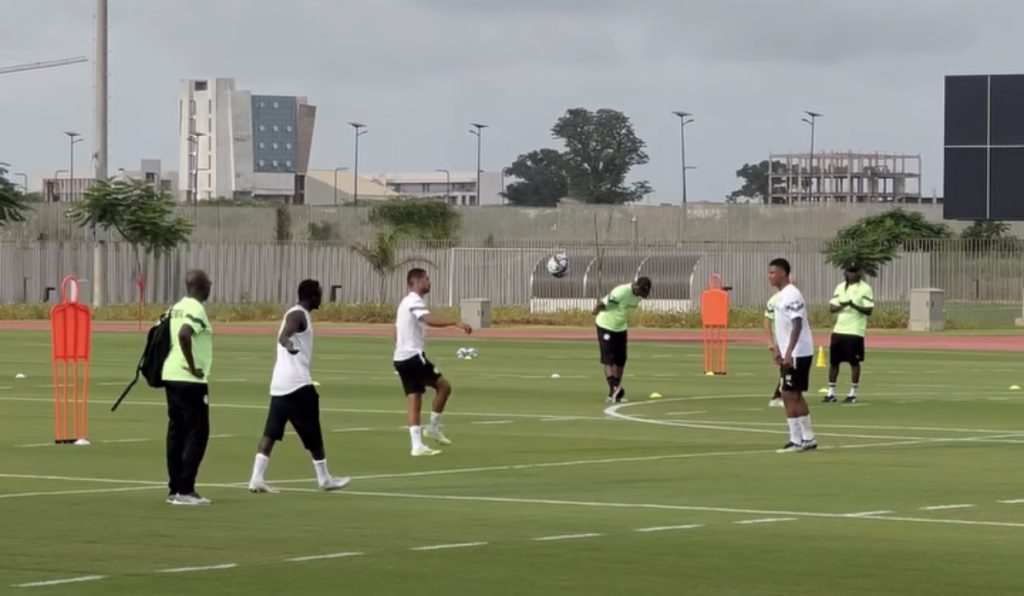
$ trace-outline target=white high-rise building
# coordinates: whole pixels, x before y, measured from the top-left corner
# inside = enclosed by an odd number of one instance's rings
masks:
[[[278,198],[297,203],[302,203],[317,108],[308,104],[305,97],[259,95],[237,90],[233,79],[217,79],[182,80],[179,116],[179,187],[182,199],[188,201],[208,200],[218,198]]]

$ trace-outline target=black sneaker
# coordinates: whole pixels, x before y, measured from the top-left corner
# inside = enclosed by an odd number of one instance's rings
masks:
[[[811,440],[804,440],[801,445],[802,451],[808,451],[815,450],[819,447],[815,438]]]
[[[827,395],[823,398],[822,403],[833,403],[837,402],[837,397],[834,395]]]
[[[790,453],[799,452],[803,450],[803,445],[791,442],[787,442],[785,446],[777,451],[777,453]]]
[[[847,396],[843,401],[842,403],[851,405],[857,403],[857,397],[852,395],[851,396]]]

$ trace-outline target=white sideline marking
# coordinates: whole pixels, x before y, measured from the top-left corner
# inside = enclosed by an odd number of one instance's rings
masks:
[[[469,424],[476,425],[496,425],[511,424],[515,421],[511,420],[494,420],[490,421],[474,421]]]
[[[114,444],[137,443],[156,441],[163,441],[163,438],[146,437],[148,438],[132,438],[116,439],[94,440],[93,442],[99,444]],[[15,448],[34,448],[58,446],[56,443],[50,442],[45,443],[21,444],[14,445]],[[215,435],[210,435],[209,439],[215,439],[232,438],[236,436],[231,434],[217,434]]]
[[[682,530],[695,529],[704,527],[704,524],[690,524],[689,525],[663,526],[634,529],[637,532],[646,533],[667,531]]]
[[[555,541],[590,538],[603,536],[601,533],[582,533],[578,534],[557,535],[534,538],[533,541]]]
[[[778,518],[766,518],[747,520],[733,522],[734,524],[741,525],[749,525],[773,523],[794,521],[798,518],[788,517],[780,517]]]
[[[670,412],[664,415],[668,416],[677,416],[696,415],[708,413],[704,410],[695,410],[697,411],[692,411]]]
[[[946,505],[928,506],[918,508],[924,511],[935,511],[950,510],[972,508],[975,506],[972,504],[951,504],[950,505]]]
[[[998,503],[1003,504],[1019,504],[1024,503],[1024,499],[1012,499],[1008,500],[1002,500],[998,501]]]
[[[233,569],[238,565],[235,563],[226,563],[228,564],[223,564],[207,566],[196,566],[175,568],[160,570],[156,573],[164,573],[168,574],[194,572],[204,571]]]
[[[44,496],[82,495],[89,494],[104,494],[109,493],[138,491],[159,489],[164,487],[158,486],[132,486],[130,487],[124,487],[100,489],[90,489],[55,491],[48,491],[17,493],[0,494],[0,499],[22,498]]]
[[[131,484],[155,486],[166,486],[166,481],[151,481],[86,477],[76,477],[49,475],[13,474],[0,473],[0,478],[40,480],[68,481],[89,482],[117,484]]]
[[[693,511],[719,513],[836,519],[922,523],[949,525],[983,526],[1013,528],[1024,528],[1024,523],[977,520],[883,516],[866,516],[852,517],[844,513],[762,510],[719,507],[642,503],[601,502],[479,496],[445,495],[359,491],[344,491],[348,495],[395,498],[479,502],[538,505],[554,505],[572,507],[595,508],[663,510],[674,511]],[[315,489],[284,489],[311,492]]]
[[[453,549],[476,547],[487,545],[489,543],[481,541],[481,542],[454,543],[450,544],[443,544],[423,546],[410,548],[413,551],[429,551]]]
[[[563,416],[561,417],[554,417],[544,418],[539,421],[541,422],[556,422],[577,420],[577,417],[571,416]]]
[[[98,575],[90,575],[58,580],[53,580],[33,582],[12,585],[12,587],[19,588],[28,588],[54,586],[73,583],[77,583],[102,580],[106,578],[106,576]]]
[[[337,553],[332,553],[320,555],[304,556],[285,559],[286,562],[303,562],[321,560],[354,557],[362,556],[365,553],[359,552],[341,552]]]
[[[354,427],[352,428],[333,429],[329,431],[333,433],[356,432],[360,432],[373,431],[375,428],[367,427]]]
[[[855,518],[859,517],[876,516],[891,514],[894,512],[890,510],[882,510],[880,511],[875,511],[863,512],[847,514],[847,516]]]

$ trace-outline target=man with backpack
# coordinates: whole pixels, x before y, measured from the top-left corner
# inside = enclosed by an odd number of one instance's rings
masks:
[[[187,295],[173,306],[169,312],[170,349],[162,368],[161,375],[166,394],[169,418],[166,449],[169,480],[169,491],[167,502],[176,505],[210,505],[211,501],[200,496],[195,489],[196,477],[206,449],[210,433],[209,416],[208,380],[213,358],[212,328],[203,304],[210,296],[211,282],[204,270],[191,270],[186,275]]]

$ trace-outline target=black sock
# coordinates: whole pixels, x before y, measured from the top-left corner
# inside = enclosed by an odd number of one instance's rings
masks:
[[[606,378],[609,388],[609,397],[619,385],[620,381],[617,377],[613,376],[607,376]]]
[[[777,399],[781,398],[781,393],[780,389],[777,385],[775,391],[773,395],[773,399]]]

